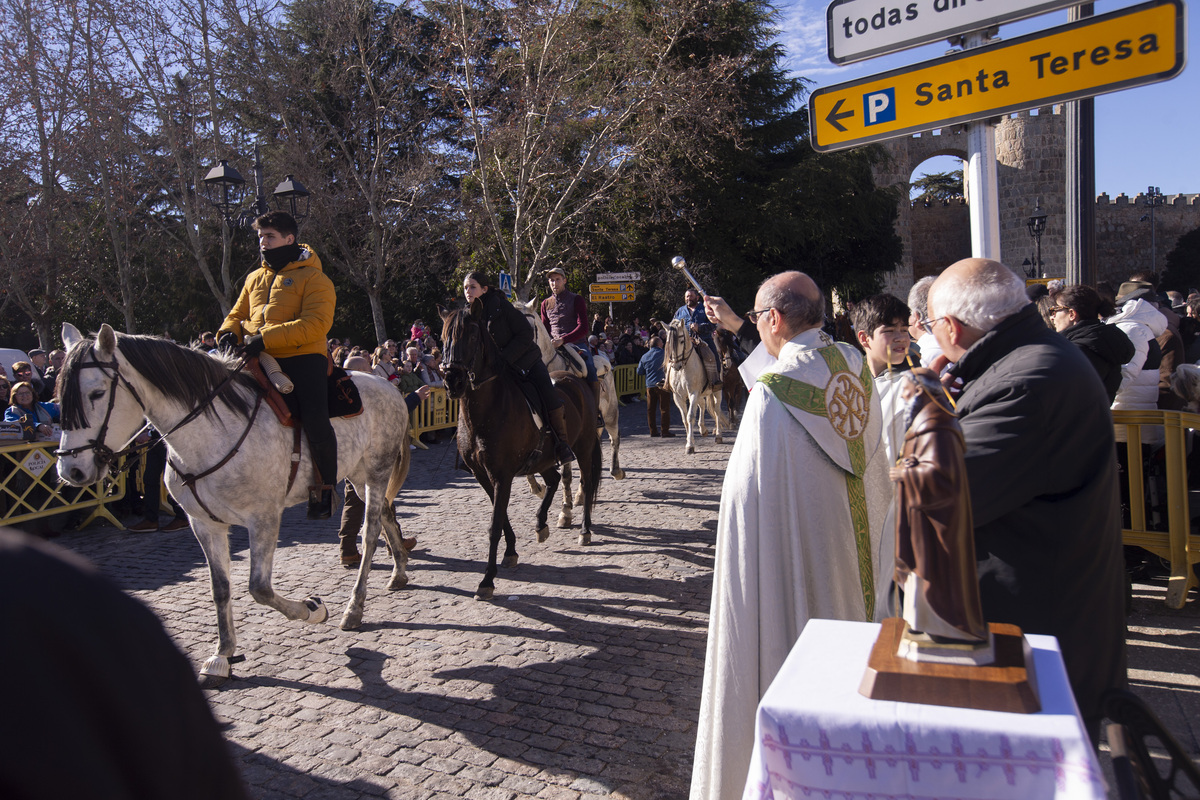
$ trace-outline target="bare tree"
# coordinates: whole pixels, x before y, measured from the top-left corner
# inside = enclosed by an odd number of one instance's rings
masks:
[[[695,60],[693,48],[707,35],[709,15],[717,4],[706,0],[673,0],[639,5],[567,0],[480,2],[457,0],[444,7],[445,40],[452,66],[443,88],[462,112],[475,158],[467,206],[490,246],[514,276],[516,294],[525,299],[541,272],[553,264],[557,240],[585,221],[635,171],[662,168],[650,155],[673,150],[684,157],[703,160],[703,148],[677,148],[679,140],[696,141],[729,127],[729,82],[737,67],[736,60],[714,54]]]

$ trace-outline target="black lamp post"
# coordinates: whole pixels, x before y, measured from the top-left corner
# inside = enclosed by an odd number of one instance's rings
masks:
[[[1040,199],[1039,197],[1034,211],[1028,219],[1027,224],[1030,234],[1035,243],[1035,261],[1027,272],[1029,278],[1043,277],[1042,264],[1040,241],[1046,227],[1047,214],[1040,208]]]
[[[270,210],[265,193],[259,145],[255,144],[254,152],[254,168],[255,190],[254,203],[247,209],[239,211],[245,196],[246,180],[224,158],[204,177],[206,199],[220,212],[225,223],[231,227],[245,227]],[[290,174],[276,188],[273,195],[280,210],[288,210],[299,225],[308,215],[310,192]]]
[[[1155,186],[1149,186],[1146,195],[1146,205],[1149,206],[1149,220],[1151,225],[1152,255],[1151,273],[1157,275],[1156,238],[1155,209],[1159,206],[1165,204],[1165,197],[1161,192],[1160,188]]]

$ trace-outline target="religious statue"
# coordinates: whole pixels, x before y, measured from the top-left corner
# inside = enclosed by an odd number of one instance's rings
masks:
[[[917,367],[907,374],[900,387],[901,414],[906,430],[899,459],[888,473],[896,485],[896,548],[895,581],[903,592],[902,616],[906,624],[897,654],[912,661],[981,665],[993,662],[992,638],[982,612],[976,566],[973,523],[964,457],[965,445],[960,426],[935,371]]]

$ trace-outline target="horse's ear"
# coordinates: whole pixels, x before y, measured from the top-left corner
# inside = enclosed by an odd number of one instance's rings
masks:
[[[116,336],[114,331],[107,323],[103,323],[97,335],[96,345],[97,349],[97,356],[105,360],[111,360],[116,348]]]
[[[537,307],[538,303],[537,297],[535,296],[528,301],[523,304],[525,308],[531,312],[534,312]]]
[[[439,315],[443,322],[450,316],[452,312],[440,304],[437,304],[437,310]]]
[[[61,336],[65,347],[68,351],[76,344],[84,340],[82,333],[72,324],[64,321],[61,332]]]

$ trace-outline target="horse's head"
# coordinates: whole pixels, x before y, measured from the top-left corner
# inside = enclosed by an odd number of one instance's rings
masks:
[[[485,379],[486,349],[482,302],[476,298],[469,307],[450,311],[438,310],[444,322],[442,337],[444,359],[443,368],[445,384],[448,394],[453,398],[461,398],[465,392]]]
[[[130,371],[128,364],[123,365],[116,334],[109,325],[103,324],[94,341],[86,339],[71,323],[65,323],[61,334],[68,351],[58,382],[58,391],[62,406],[62,433],[57,468],[61,479],[74,486],[84,486],[97,482],[108,474],[118,454],[142,426],[145,414],[142,400],[121,370]]]

